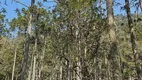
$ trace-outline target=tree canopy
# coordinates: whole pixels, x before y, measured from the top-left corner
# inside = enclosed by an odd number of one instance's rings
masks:
[[[2,6],[6,6],[9,7],[8,0],[0,1],[0,64],[0,80],[142,80],[142,17],[142,0],[31,0],[29,5],[21,0],[10,0],[13,2],[11,4],[19,5],[23,6],[15,9],[15,14],[10,14],[16,16],[11,19],[8,13],[6,13],[10,10]],[[50,6],[51,4],[55,4],[54,6]]]

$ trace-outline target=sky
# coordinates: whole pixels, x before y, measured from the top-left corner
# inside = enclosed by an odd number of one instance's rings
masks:
[[[114,8],[114,13],[115,15],[119,14],[126,15],[126,11],[121,9],[121,6],[122,8],[125,4],[125,0],[113,0],[116,2],[115,4],[116,5],[117,2],[118,3],[122,4],[118,6],[115,6],[114,6],[113,10]],[[134,0],[129,0],[130,4],[131,4],[130,9],[132,14],[135,13],[136,7],[133,6],[137,1],[138,3],[138,0],[135,0],[135,2],[134,4]],[[140,9],[138,9],[138,13],[140,13]]]
[[[5,0],[1,0],[0,3],[0,9],[3,8],[5,8],[7,12],[6,14],[6,18],[8,18],[10,20],[14,18],[15,17],[17,17],[17,15],[15,11],[17,8],[20,9],[24,8],[22,7],[26,8],[26,7],[22,5],[11,0],[6,0],[6,6],[5,4]],[[54,1],[52,0],[48,0],[48,2],[44,3],[45,8],[51,7],[55,5],[55,3],[51,1]],[[31,1],[29,0],[19,0],[20,2],[26,4],[24,5],[30,6]],[[38,1],[43,1],[41,0],[35,0]]]
[[[6,11],[5,16],[6,14],[6,19],[8,19],[8,21],[11,21],[12,19],[17,17],[16,11],[14,10],[19,9],[26,8],[26,7],[20,4],[15,2],[12,0],[0,0],[0,10],[3,8],[5,8]],[[43,3],[44,9],[45,7],[48,11],[49,10],[53,9],[53,6],[57,5],[52,1],[54,0],[46,0],[49,2],[44,2],[44,5]],[[19,0],[19,1],[27,6],[30,6],[31,2],[31,0]],[[13,31],[9,33],[11,33],[11,38],[13,38],[17,36],[17,31]],[[10,28],[9,24],[7,24],[5,28]],[[44,1],[42,0],[35,0],[38,1]],[[48,8],[51,7],[50,9]]]

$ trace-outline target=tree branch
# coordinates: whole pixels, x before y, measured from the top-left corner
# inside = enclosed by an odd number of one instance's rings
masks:
[[[18,3],[26,7],[28,7],[28,6],[18,0],[12,0],[15,1],[17,3]]]

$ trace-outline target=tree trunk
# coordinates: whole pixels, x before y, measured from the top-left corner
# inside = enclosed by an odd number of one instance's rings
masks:
[[[30,12],[29,20],[28,24],[27,33],[27,37],[26,35],[27,39],[25,46],[24,59],[23,61],[21,75],[20,73],[21,80],[25,80],[24,76],[26,75],[28,62],[29,52],[30,40],[31,34],[32,24],[32,20],[33,12]],[[31,0],[31,4],[30,8],[32,8],[33,4],[34,6],[35,0]],[[31,9],[31,11],[32,11],[32,10]]]
[[[31,80],[32,71],[33,65],[32,64],[34,55],[32,54],[31,58],[32,56],[30,66],[28,74],[28,80]]]
[[[131,15],[130,7],[129,0],[125,0],[125,7],[127,14],[128,22],[129,28],[130,38],[132,49],[132,50],[134,57],[135,68],[137,73],[138,79],[138,80],[142,80],[142,76],[141,67],[139,64],[138,59],[139,61],[139,56],[136,46],[135,37],[134,32],[133,23]]]
[[[36,74],[36,56],[34,56],[33,66],[32,79],[33,80],[35,80]]]
[[[17,42],[15,45],[15,49],[14,60],[12,73],[12,80],[14,80],[14,76],[15,66],[17,53]]]
[[[80,70],[81,64],[80,60],[78,60],[77,65],[77,69],[76,76],[77,80],[81,80],[81,75],[80,77],[81,73],[80,75],[81,68]]]
[[[45,34],[44,37],[44,44],[41,56],[41,62],[39,63],[41,63],[39,71],[39,76],[38,74],[39,80],[41,80],[42,76],[41,78],[43,67],[44,63],[43,65],[44,61],[44,56],[45,58],[44,54],[45,56],[46,45]]]
[[[82,80],[81,73],[81,59],[78,55],[77,67],[76,76],[77,80]],[[80,56],[81,51],[80,53],[81,50],[80,49],[81,44],[80,46],[80,39],[78,42],[78,53]]]
[[[60,79],[58,80],[63,80],[63,74],[62,63],[60,66]]]
[[[106,0],[107,6],[107,15],[109,30],[110,44],[110,50],[109,57],[108,58],[110,63],[114,65],[111,65],[112,73],[111,71],[112,76],[112,80],[117,80],[117,79],[121,80],[119,77],[121,76],[117,75],[117,70],[119,74],[120,72],[120,67],[118,62],[119,62],[117,58],[118,57],[117,42],[115,30],[114,16],[113,13],[113,1],[111,0]]]

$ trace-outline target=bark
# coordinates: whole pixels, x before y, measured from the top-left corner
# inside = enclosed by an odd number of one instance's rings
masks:
[[[80,59],[77,63],[77,69],[76,76],[77,80],[81,80],[81,75],[80,77],[81,73],[80,75],[81,68],[80,70],[81,64]]]
[[[132,18],[131,15],[130,7],[129,0],[125,0],[125,7],[127,15],[129,28],[130,38],[132,49],[132,50],[134,57],[135,68],[137,73],[138,79],[138,80],[142,80],[141,66],[139,64],[138,59],[139,61],[139,56],[136,44],[135,39],[134,31]]]
[[[60,79],[58,80],[63,80],[63,73],[62,64],[60,67]]]
[[[108,70],[107,75],[107,80],[111,80],[111,74],[110,70],[111,70],[110,68],[110,64],[107,59],[107,72]]]
[[[112,65],[111,66],[112,70],[111,75],[112,73],[112,80],[117,80],[117,79],[121,80],[122,79],[118,77],[120,77],[120,75],[116,75],[118,71],[118,73],[122,72],[120,71],[120,67],[118,62],[119,62],[117,58],[118,54],[117,46],[117,42],[115,28],[116,26],[115,25],[113,11],[113,1],[111,0],[106,0],[107,6],[107,15],[109,30],[110,44],[110,50],[109,57],[108,58],[111,64],[114,64]]]
[[[84,42],[85,43],[84,46],[84,52],[82,60],[82,69],[81,67],[82,71],[82,80],[88,80],[89,79],[88,75],[89,73],[87,68],[89,67],[87,66],[85,61],[87,58],[86,59],[87,55],[87,48],[86,44],[88,43]]]
[[[45,58],[44,54],[45,55],[46,44],[45,35],[44,38],[44,45],[41,56],[41,62],[39,63],[41,63],[39,71],[39,76],[38,74],[39,80],[41,80],[42,76],[41,78],[42,74],[43,67],[44,63],[43,65],[44,61],[44,56]]]
[[[26,35],[27,39],[25,46],[24,59],[23,61],[21,75],[20,73],[21,80],[25,80],[24,76],[26,75],[28,63],[29,52],[30,40],[31,35],[32,23],[32,17],[33,15],[32,10],[31,10],[29,18],[28,26],[27,31],[27,37]],[[35,0],[31,0],[31,7],[30,5],[31,9],[34,4],[35,2]]]
[[[36,33],[35,42],[34,50],[33,57],[33,65],[32,76],[32,80],[36,80],[36,75],[37,77],[36,72],[37,74],[36,63],[37,65],[36,59],[38,58],[38,54],[37,51],[38,53],[37,48],[38,36],[38,31],[36,27],[35,30],[35,35]]]
[[[77,66],[76,76],[77,80],[82,80],[81,71],[81,60],[80,59],[82,58],[78,57]],[[80,39],[78,42],[78,53],[80,56],[80,50],[81,52],[80,47]]]
[[[14,60],[12,73],[12,80],[14,80],[14,76],[15,66],[17,53],[17,44],[16,42],[15,49]]]
[[[69,68],[70,70],[69,66],[69,62],[70,61],[66,60],[66,74],[67,72],[66,78],[67,76],[66,80],[70,80],[70,73]]]
[[[100,0],[100,12],[101,18],[103,15],[103,11],[102,4],[102,0]]]
[[[32,79],[33,80],[35,80],[36,74],[36,56],[34,56],[33,66]]]
[[[30,67],[28,75],[28,80],[31,80],[32,70],[33,65],[32,64],[34,55],[33,57],[33,55],[32,53],[31,64],[30,62]]]

